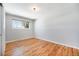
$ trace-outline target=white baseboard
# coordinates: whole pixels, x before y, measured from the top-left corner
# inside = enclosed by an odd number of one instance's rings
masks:
[[[72,48],[74,48],[79,49],[79,47],[73,46],[66,44],[61,43],[50,40],[40,37],[36,37],[32,36],[30,37],[22,38],[18,40],[16,40],[6,41],[6,43],[8,43],[18,41],[28,39],[32,38],[36,38],[42,40],[43,40],[54,43],[66,46]]]
[[[50,40],[40,37],[35,37],[38,39],[43,40],[54,43],[66,46],[72,48],[74,48],[79,49],[79,47],[73,46],[66,44],[61,43]]]
[[[29,36],[31,37],[22,38],[18,40],[17,39],[9,41],[6,41],[6,43],[8,43],[18,41],[27,39],[34,38],[36,37],[32,36]]]

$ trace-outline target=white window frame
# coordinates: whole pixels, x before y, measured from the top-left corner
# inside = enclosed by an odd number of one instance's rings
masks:
[[[26,20],[24,21],[24,20],[17,20],[17,19],[12,19],[12,27],[13,29],[30,29],[30,22],[29,21],[26,21]],[[18,26],[18,24],[16,25],[16,24],[13,24],[13,21],[20,21],[20,22],[29,22],[29,28],[26,27],[24,27],[24,25],[22,23],[21,26]],[[15,25],[15,26],[14,25]],[[22,26],[22,27],[21,27]]]

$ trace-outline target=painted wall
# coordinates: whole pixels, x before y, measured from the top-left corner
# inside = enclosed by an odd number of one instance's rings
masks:
[[[12,19],[13,19],[26,20],[27,20],[27,19],[19,17],[19,16],[12,15],[10,14],[6,14],[6,40],[7,42],[17,40],[30,38],[34,36],[34,21],[30,20],[29,19],[30,23],[30,29],[13,29],[12,26]]]
[[[64,4],[60,5],[60,3],[58,9],[52,10],[54,12],[52,12],[48,14],[45,14],[48,16],[45,17],[41,16],[44,18],[40,18],[36,21],[35,25],[35,29],[36,37],[45,39],[56,42],[57,43],[68,45],[74,47],[78,47],[79,49],[79,4],[68,4],[70,5],[66,4],[65,3],[65,7]],[[58,6],[54,5],[54,8]],[[52,9],[52,6],[51,7]],[[49,13],[49,10],[48,11]]]

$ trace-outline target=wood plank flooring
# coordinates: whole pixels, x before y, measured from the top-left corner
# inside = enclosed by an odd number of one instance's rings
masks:
[[[60,45],[53,43],[42,40],[33,38],[30,39],[19,41],[8,43],[6,44],[5,55],[6,56],[79,56],[79,50],[77,49],[72,48],[61,45]]]

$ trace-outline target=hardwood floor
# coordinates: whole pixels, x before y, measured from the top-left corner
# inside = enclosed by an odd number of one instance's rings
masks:
[[[5,56],[79,56],[79,50],[77,49],[72,48],[61,45],[60,45],[53,43],[45,41],[39,39],[31,38],[31,39],[14,42],[8,43],[6,45]]]

